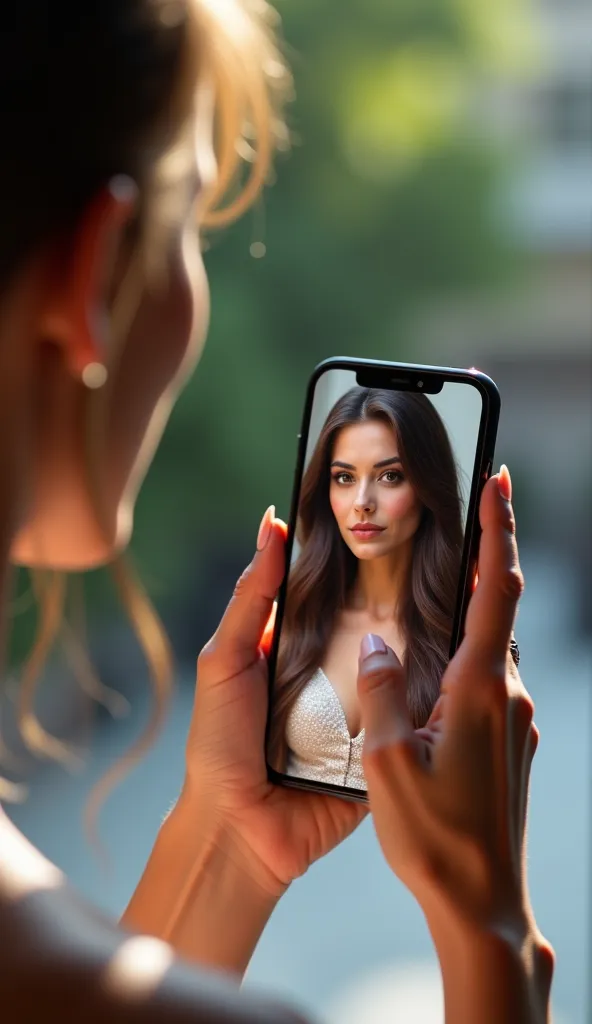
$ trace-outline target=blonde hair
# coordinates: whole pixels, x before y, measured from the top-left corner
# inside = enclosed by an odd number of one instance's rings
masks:
[[[159,234],[164,225],[167,187],[182,141],[195,109],[196,92],[204,83],[213,88],[215,103],[215,147],[218,169],[215,185],[207,196],[203,228],[217,228],[227,224],[246,211],[266,184],[275,148],[285,148],[288,137],[282,109],[291,92],[291,80],[276,42],[277,14],[264,0],[186,0],[186,4],[168,0],[158,0],[165,26],[177,17],[186,16],[182,54],[161,135],[167,140],[142,182],[141,221],[124,278],[111,310],[114,338],[110,359],[118,358],[147,278],[163,271],[158,260]],[[66,614],[68,591],[78,587],[76,603],[81,611],[80,582],[56,572],[34,572],[31,579],[39,608],[36,639],[22,671],[18,699],[18,721],[26,746],[37,755],[70,764],[75,752],[44,729],[33,710],[38,683],[51,651],[59,639],[74,674],[88,695],[116,711],[118,695],[103,686],[93,667],[86,646],[83,627],[75,628]],[[173,658],[168,638],[152,603],[141,586],[127,557],[118,556],[111,567],[119,594],[149,666],[154,696],[150,721],[123,758],[107,772],[90,793],[85,815],[86,831],[96,846],[98,811],[111,789],[149,749],[162,727],[173,685]],[[104,436],[104,402],[99,394],[88,397],[87,440],[87,468],[99,522],[104,519],[100,481],[95,473]],[[16,794],[7,783],[3,792],[7,800]]]

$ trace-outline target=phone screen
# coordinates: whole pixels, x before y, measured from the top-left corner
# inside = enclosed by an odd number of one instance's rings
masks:
[[[425,724],[438,697],[441,677],[450,656],[452,638],[465,590],[467,525],[472,521],[471,496],[478,492],[486,396],[468,380],[443,380],[433,394],[387,387],[362,387],[355,369],[329,368],[318,377],[314,386],[294,507],[296,513],[287,579],[278,611],[266,759],[273,770],[290,779],[363,794],[366,788],[361,759],[364,737],[357,697],[358,658],[361,639],[369,632],[379,635],[395,651],[405,668],[409,709],[416,728]]]

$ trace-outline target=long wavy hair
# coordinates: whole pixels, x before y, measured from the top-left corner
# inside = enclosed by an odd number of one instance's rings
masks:
[[[330,468],[337,438],[342,428],[374,419],[386,423],[394,432],[403,469],[422,506],[420,523],[413,539],[413,554],[405,587],[397,612],[405,640],[404,668],[406,672],[408,705],[416,729],[426,723],[438,695],[442,674],[448,659],[463,544],[462,502],[457,468],[447,431],[433,404],[425,395],[372,388],[354,387],[339,399],[327,417],[302,481],[296,535],[301,550],[291,569],[278,656],[270,753],[271,763],[282,770],[286,752],[285,730],[288,714],[298,694],[322,664],[339,614],[347,605],[357,575],[358,561],[341,537],[330,504]]]

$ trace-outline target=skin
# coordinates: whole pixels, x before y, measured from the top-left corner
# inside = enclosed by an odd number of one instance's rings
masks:
[[[265,651],[268,647],[276,593],[284,572],[285,526],[267,512],[258,551],[239,583],[218,630],[199,657],[195,703],[186,750],[186,773],[179,801],[165,822],[120,927],[80,899],[63,877],[0,812],[0,934],[10,934],[0,960],[0,1010],[3,1021],[48,1020],[156,1024],[281,1024],[301,1020],[292,1010],[241,993],[220,971],[240,979],[268,917],[289,883],[354,829],[365,810],[340,800],[273,787],[267,779],[263,750],[267,697]],[[424,736],[411,735],[400,705],[400,670],[389,654],[361,663],[358,684],[367,739],[365,765],[375,823],[386,858],[414,894],[425,912],[443,968],[448,1021],[477,1020],[486,1024],[546,1022],[552,957],[536,929],[527,896],[523,856],[525,807],[532,749],[532,705],[505,657],[517,602],[517,558],[508,503],[502,504],[495,479],[484,491],[482,563],[466,638],[445,679],[447,698]],[[134,210],[133,189],[111,186],[93,198],[65,246],[52,241],[36,250],[2,297],[0,315],[0,592],[6,593],[10,561],[80,569],[104,562],[125,544],[131,528],[133,499],[177,392],[199,352],[207,319],[205,280],[191,222],[191,176],[188,171],[186,205],[167,241],[168,288],[145,292],[106,393],[107,442],[100,466],[102,513],[98,517],[88,484],[80,438],[82,410],[89,399],[79,380],[85,365],[102,360],[111,340],[104,327],[112,289],[125,261],[124,228]],[[203,176],[211,169],[211,124],[202,108],[201,117]],[[436,872],[433,866],[459,864],[459,870]],[[477,802],[472,788],[480,778],[484,785]]]
[[[405,644],[396,611],[412,555],[414,537],[420,522],[422,507],[413,488],[405,476],[399,454],[396,434],[389,425],[379,420],[368,420],[342,429],[336,437],[331,462],[330,503],[340,535],[358,560],[358,573],[350,606],[339,615],[322,667],[342,704],[350,735],[357,736],[362,728],[360,708],[357,692],[357,661],[361,640],[366,633],[380,633],[403,661]],[[368,540],[360,540],[351,529],[357,524],[368,522],[383,527],[383,531]]]
[[[422,506],[404,472],[395,433],[386,423],[378,420],[368,420],[344,428],[339,433],[335,441],[331,464],[330,503],[340,533],[344,541],[361,563],[362,583],[373,579],[377,571],[388,569],[392,578],[397,572],[401,563],[408,565],[414,536],[420,523]],[[370,541],[360,540],[351,527],[361,523],[372,523],[384,529]]]
[[[16,434],[27,439],[21,453],[23,471],[14,476],[11,492],[5,496],[4,508],[11,502],[17,528],[9,544],[12,562],[72,570],[85,569],[108,561],[129,542],[135,498],[179,392],[198,361],[204,343],[209,317],[209,292],[199,245],[196,205],[198,183],[207,188],[215,165],[206,107],[205,126],[187,140],[187,172],[181,180],[179,217],[166,236],[166,277],[161,287],[144,288],[120,358],[103,394],[88,394],[79,379],[86,364],[109,361],[113,342],[109,328],[109,294],[120,283],[128,264],[124,233],[137,207],[134,183],[115,181],[92,201],[67,246],[48,245],[34,256],[19,281],[20,287],[8,304],[19,325],[23,345],[3,345],[4,383],[19,381],[21,402],[11,421]],[[106,436],[104,452],[97,469],[104,509],[100,520],[87,480],[84,423],[90,401],[105,404]]]

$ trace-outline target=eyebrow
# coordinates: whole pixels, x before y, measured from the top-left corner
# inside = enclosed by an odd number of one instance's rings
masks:
[[[379,461],[372,468],[378,469],[398,463],[401,464],[401,459],[397,456],[396,456]],[[341,468],[350,470],[354,470],[357,468],[352,464],[336,460],[331,463],[331,468]]]

